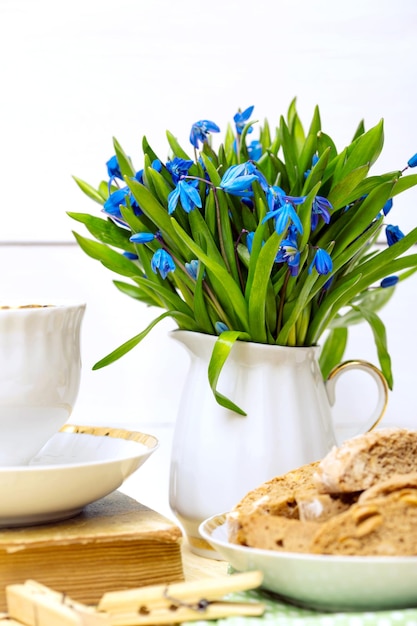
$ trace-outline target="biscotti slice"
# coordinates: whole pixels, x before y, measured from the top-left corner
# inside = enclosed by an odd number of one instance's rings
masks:
[[[406,474],[396,474],[389,479],[376,484],[363,492],[361,494],[358,500],[360,503],[367,502],[376,498],[379,497],[385,496],[396,491],[403,490],[410,488],[410,492],[414,492],[412,490],[417,489],[417,472]]]
[[[314,478],[314,482],[318,490],[323,493],[343,493],[363,491],[375,484],[389,478],[395,474],[404,474],[417,471],[417,431],[398,428],[385,428],[364,434],[345,441],[340,447],[334,447],[318,465]]]
[[[245,545],[246,538],[240,522],[240,516],[255,513],[298,519],[299,515],[296,497],[297,490],[307,490],[313,488],[313,475],[317,466],[318,462],[314,462],[300,467],[285,474],[276,477],[262,484],[243,497],[227,516],[228,540],[233,543]]]
[[[386,496],[355,504],[348,510],[322,524],[318,525],[318,530],[311,542],[310,551],[317,554],[339,555],[376,556],[417,556],[417,489],[408,488],[390,493]]]
[[[268,550],[292,552],[309,552],[312,539],[316,532],[319,525],[313,522],[302,522],[296,519],[291,519],[283,517],[266,515],[261,513],[255,513],[247,516],[240,516],[240,522],[245,538],[245,545],[249,547]]]
[[[296,494],[296,499],[300,521],[312,521],[322,523],[335,516],[345,511],[358,500],[359,494],[355,493],[351,494],[339,494],[335,495],[318,493],[315,489],[305,492]]]
[[[262,512],[273,515],[282,515],[287,505],[285,503],[288,497],[290,502],[296,490],[306,490],[314,487],[313,482],[313,476],[318,466],[318,462],[314,462],[300,467],[282,475],[277,476],[255,488],[242,498],[232,510],[244,514],[248,514],[254,512]]]

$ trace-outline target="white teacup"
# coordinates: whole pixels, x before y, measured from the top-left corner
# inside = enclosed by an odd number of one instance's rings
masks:
[[[80,342],[80,330],[86,304],[50,304],[0,305],[0,466],[25,465],[65,423],[71,414],[79,390],[81,371]]]

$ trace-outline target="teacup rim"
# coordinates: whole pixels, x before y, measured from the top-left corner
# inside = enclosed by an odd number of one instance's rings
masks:
[[[42,300],[30,302],[30,300],[14,301],[6,303],[0,302],[0,315],[11,313],[22,313],[47,311],[61,309],[86,309],[86,302],[82,301],[56,301],[42,298]]]

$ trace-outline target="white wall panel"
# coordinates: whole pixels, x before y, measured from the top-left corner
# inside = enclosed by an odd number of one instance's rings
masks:
[[[71,240],[70,227],[65,211],[90,208],[70,177],[74,174],[94,184],[106,175],[104,163],[112,154],[111,137],[116,136],[141,169],[141,139],[144,133],[163,159],[167,156],[165,129],[170,129],[186,147],[191,124],[201,118],[213,119],[224,130],[237,108],[255,104],[255,116],[276,121],[296,95],[303,120],[308,124],[315,104],[321,104],[324,129],[337,140],[340,150],[350,139],[360,119],[364,117],[368,127],[385,118],[386,147],[376,172],[400,169],[417,149],[415,36],[417,29],[417,5],[414,0],[352,0],[343,4],[329,0],[260,0],[256,3],[216,0],[173,1],[109,0],[0,0],[0,155],[2,223],[0,240]],[[398,204],[395,222],[406,232],[415,225],[417,192],[411,191]]]

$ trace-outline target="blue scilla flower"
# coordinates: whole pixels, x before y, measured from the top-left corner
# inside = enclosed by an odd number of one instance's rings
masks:
[[[138,255],[137,255],[134,253],[128,252],[130,251],[125,251],[124,253],[123,251],[123,256],[129,259],[130,260],[138,260]]]
[[[196,259],[194,259],[189,262],[185,262],[185,268],[189,276],[195,280],[197,280],[198,273],[199,267],[199,261]]]
[[[239,111],[235,114],[234,119],[236,131],[240,136],[245,126],[252,114],[254,107],[255,106],[251,106],[246,109],[243,112]],[[251,126],[248,130],[248,133],[252,132],[253,128]]]
[[[172,257],[167,251],[160,247],[154,254],[151,260],[151,268],[156,275],[158,271],[163,279],[166,279],[168,273],[175,271],[176,267],[174,261]]]
[[[120,205],[126,206],[126,201],[130,191],[128,187],[124,187],[117,190],[110,194],[108,198],[105,202],[103,206],[103,211],[110,216],[115,218],[121,220],[123,219],[120,211]]]
[[[299,270],[300,254],[297,244],[297,230],[293,225],[288,228],[287,237],[282,241],[277,255],[275,261],[278,263],[287,263],[290,270],[291,276],[296,276]]]
[[[305,201],[305,196],[296,197],[292,196],[288,196],[283,189],[278,186],[269,186],[265,189],[267,197],[267,201],[270,212],[272,212],[282,207],[286,202],[290,202],[294,206],[301,204]]]
[[[189,182],[183,179],[178,182],[176,188],[168,195],[168,213],[171,215],[175,210],[179,200],[184,210],[188,213],[197,207],[202,208],[202,201],[196,188],[198,185],[198,181],[196,180]]]
[[[249,254],[251,254],[252,250],[255,233],[254,231],[250,231],[252,232],[247,232],[246,237],[246,243]],[[265,241],[262,241],[261,245],[262,247],[265,243]]]
[[[246,233],[246,242],[247,248],[249,253],[251,253],[253,244],[254,235],[255,235],[254,231],[253,231]]]
[[[303,230],[302,223],[291,202],[285,201],[283,205],[278,206],[275,210],[267,212],[261,223],[264,223],[271,218],[275,218],[275,229],[278,234],[282,234],[289,226],[294,225],[298,232],[302,234]]]
[[[166,167],[171,175],[174,184],[178,183],[180,179],[188,174],[190,168],[193,164],[193,160],[187,160],[177,157],[174,158],[174,159],[166,163]]]
[[[380,287],[384,288],[388,288],[394,286],[398,283],[399,280],[398,276],[393,275],[391,276],[385,277],[380,283]]]
[[[287,263],[288,267],[290,270],[291,276],[297,276],[299,269],[300,257],[300,253],[297,247],[297,243],[293,239],[287,238],[282,241],[277,255],[275,259],[277,263]]]
[[[387,216],[390,211],[393,205],[393,200],[391,197],[385,204],[382,210],[384,215]]]
[[[309,267],[308,272],[310,275],[312,272],[314,266],[320,275],[325,275],[332,272],[333,266],[332,260],[328,252],[323,249],[318,248],[315,254],[312,262]]]
[[[116,155],[113,155],[106,163],[106,164],[108,175],[111,179],[118,178],[122,180],[123,180],[123,177],[121,173],[118,161]]]
[[[319,159],[318,155],[316,154],[314,154],[312,158],[311,166],[312,167],[304,172],[304,177],[306,178],[308,177],[310,173],[312,168],[315,166]]]
[[[391,225],[387,225],[385,231],[388,245],[391,246],[403,238],[404,238],[404,235],[398,226]]]
[[[254,181],[257,180],[257,175],[253,173],[248,173],[248,163],[243,163],[228,168],[222,178],[220,184],[220,188],[232,195],[243,195],[251,193],[251,186]]]
[[[262,145],[260,141],[258,140],[254,140],[247,146],[248,154],[249,158],[254,161],[258,161],[262,155]]]
[[[330,212],[333,208],[329,200],[325,198],[320,196],[316,196],[313,201],[312,207],[311,222],[311,228],[313,232],[318,224],[319,217],[321,217],[327,225],[330,221]]]
[[[215,328],[216,332],[220,335],[221,333],[229,330],[229,327],[224,323],[220,321],[219,321],[215,323]]]
[[[129,240],[134,243],[143,244],[148,243],[152,241],[158,237],[154,234],[149,232],[139,232],[131,236]]]
[[[269,184],[266,178],[263,173],[259,170],[253,162],[250,161],[245,164],[246,166],[245,170],[247,175],[255,175],[260,185],[264,192],[268,192],[267,191],[269,187]]]
[[[416,153],[409,159],[407,163],[408,167],[413,168],[417,166],[417,153]]]
[[[193,124],[190,134],[190,141],[192,145],[198,149],[200,141],[203,145],[208,139],[209,133],[214,132],[220,132],[220,128],[213,122],[208,120],[200,120]]]
[[[135,173],[134,179],[138,182],[142,184],[144,184],[143,176],[144,170],[142,169]]]

